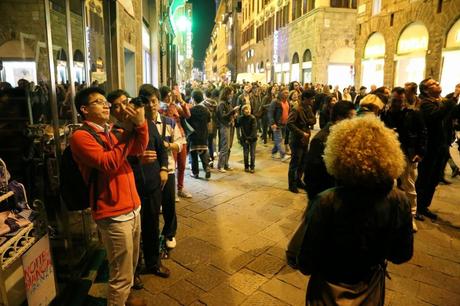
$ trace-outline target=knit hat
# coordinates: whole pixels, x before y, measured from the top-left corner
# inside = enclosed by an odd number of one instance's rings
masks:
[[[368,94],[360,100],[360,106],[370,105],[370,104],[374,105],[380,109],[378,110],[382,110],[383,109],[385,105],[380,98],[376,95],[372,94]]]

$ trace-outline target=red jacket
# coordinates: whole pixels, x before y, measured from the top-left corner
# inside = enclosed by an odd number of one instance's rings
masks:
[[[136,127],[134,131],[135,135],[130,137],[130,132],[122,132],[121,136],[117,138],[112,132],[108,135],[101,131],[96,131],[109,150],[105,150],[88,132],[80,130],[75,131],[70,140],[70,145],[73,157],[78,165],[83,177],[86,182],[88,182],[90,173],[93,168],[99,170],[97,180],[98,199],[96,209],[92,210],[93,219],[97,220],[109,217],[113,217],[128,213],[138,207],[141,202],[137,192],[133,172],[127,160],[127,155],[138,155],[143,153],[146,148],[148,141],[148,133],[147,122],[141,126]],[[95,208],[93,197],[91,195],[91,207]],[[96,130],[94,126],[89,123],[90,126]]]

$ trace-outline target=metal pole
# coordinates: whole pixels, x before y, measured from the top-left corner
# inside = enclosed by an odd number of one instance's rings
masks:
[[[88,88],[91,84],[90,75],[90,70],[89,53],[88,47],[89,49],[88,35],[87,31],[89,31],[88,26],[87,28],[86,11],[86,6],[85,4],[86,0],[82,0],[82,6],[83,26],[83,31],[84,51],[85,70],[86,76],[86,83]]]
[[[55,71],[52,39],[51,32],[51,28],[50,7],[49,0],[44,0],[45,10],[46,33],[47,39],[46,41],[47,45],[49,66],[50,76],[50,87],[51,91],[50,95],[51,99],[50,103],[51,107],[51,111],[53,128],[55,144],[56,156],[58,160],[60,160],[61,154],[60,141],[59,124],[59,120],[57,103],[56,90],[55,75]],[[58,172],[59,174],[59,163],[57,163]]]
[[[75,68],[74,70],[73,51],[71,29],[70,3],[70,0],[66,0],[66,28],[67,36],[68,56],[69,72],[71,95],[70,99],[72,115],[72,121],[75,125],[78,121],[77,116],[77,111],[74,103],[75,93],[75,83],[74,76]]]

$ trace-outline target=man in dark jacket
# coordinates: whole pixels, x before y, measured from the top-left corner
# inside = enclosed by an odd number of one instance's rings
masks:
[[[402,150],[406,159],[406,166],[404,171],[400,178],[402,188],[405,192],[411,204],[411,210],[413,218],[413,230],[417,232],[417,227],[414,218],[423,219],[422,215],[417,215],[417,195],[415,185],[417,164],[425,157],[427,137],[427,131],[421,114],[419,110],[415,109],[415,105],[410,105],[405,98],[405,89],[401,87],[395,87],[392,91],[392,96],[390,100],[390,108],[382,114],[381,118],[387,127],[395,130],[398,135]]]
[[[291,112],[288,118],[287,126],[290,131],[290,139],[289,143],[291,151],[291,158],[289,166],[288,178],[289,186],[289,190],[294,193],[298,193],[298,187],[304,188],[304,185],[301,180],[303,173],[302,165],[308,149],[309,139],[311,134],[310,130],[310,126],[313,126],[316,122],[316,118],[312,110],[312,101],[316,93],[311,89],[303,91],[302,95],[302,99],[300,104],[295,108]]]
[[[455,100],[443,100],[441,96],[442,89],[439,83],[431,78],[429,78],[422,81],[419,86],[421,103],[420,110],[427,128],[428,134],[427,150],[423,160],[418,164],[418,175],[416,183],[417,199],[417,209],[418,213],[432,219],[436,219],[437,215],[429,210],[430,205],[437,185],[438,185],[443,164],[443,159],[444,153],[448,144],[443,128],[443,121],[449,114],[455,106]]]
[[[237,121],[237,125],[241,131],[241,136],[240,140],[243,147],[244,158],[245,172],[249,172],[254,173],[255,165],[255,151],[257,139],[257,122],[255,116],[251,114],[251,109],[250,105],[244,105],[242,108],[243,115],[240,116]]]
[[[327,189],[335,186],[335,181],[333,177],[327,173],[323,157],[326,142],[329,135],[331,126],[336,123],[342,120],[354,117],[356,113],[353,103],[346,101],[341,101],[333,104],[331,120],[326,126],[317,133],[311,141],[309,150],[302,166],[304,170],[304,182],[308,197],[311,200],[319,193]]]
[[[203,105],[207,108],[211,115],[211,120],[208,126],[208,150],[210,158],[209,167],[214,167],[214,160],[215,144],[217,133],[217,120],[216,116],[217,100],[219,97],[219,91],[216,89],[210,88],[205,92],[206,98],[203,102]]]

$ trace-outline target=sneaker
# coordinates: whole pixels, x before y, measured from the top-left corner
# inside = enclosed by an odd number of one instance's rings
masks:
[[[210,168],[213,168],[214,166],[214,164],[212,160],[211,162],[208,163],[210,164],[208,164]]]
[[[281,158],[281,162],[286,162],[291,158],[289,156],[285,155],[285,156]]]
[[[226,173],[227,171],[226,170],[222,168],[218,168],[218,171],[222,173]]]
[[[191,173],[190,175],[192,178],[199,179],[199,174],[197,174]]]
[[[178,190],[178,195],[179,197],[188,198],[192,198],[192,194],[182,189],[183,190]]]
[[[180,202],[180,199],[177,195],[175,198],[175,202]]]
[[[166,238],[166,247],[170,249],[174,249],[176,246],[176,241],[175,237],[171,237],[173,238]]]
[[[250,173],[255,173],[255,170],[254,169],[250,169]]]
[[[225,170],[228,171],[232,171],[235,169],[231,167],[226,167]]]
[[[249,172],[249,168],[245,168],[244,170],[245,172]]]

